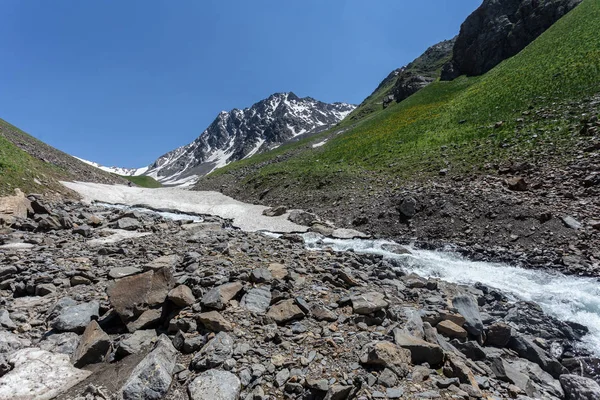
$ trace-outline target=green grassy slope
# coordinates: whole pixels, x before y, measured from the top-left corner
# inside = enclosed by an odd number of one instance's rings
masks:
[[[580,98],[600,93],[600,2],[596,0],[585,0],[582,4],[558,22],[520,53],[481,77],[469,78],[462,77],[452,82],[435,82],[404,101],[377,112],[353,126],[348,132],[331,140],[324,146],[314,150],[307,150],[282,162],[274,162],[246,176],[246,182],[251,181],[255,184],[272,176],[291,178],[307,184],[329,176],[351,176],[369,171],[397,176],[435,173],[448,165],[453,170],[472,170],[488,162],[502,160],[519,155],[532,156],[544,146],[548,146],[559,152],[561,146],[569,146],[568,121],[559,119],[529,121],[523,126],[521,119],[528,109],[543,107],[554,102]],[[228,173],[275,157],[268,153],[255,160],[251,159],[240,165],[235,163],[216,171],[213,175]],[[277,154],[284,154],[287,148],[281,147]]]
[[[88,165],[63,152],[52,147],[40,141],[0,118],[0,195],[12,194],[15,188],[19,188],[25,192],[36,192],[40,193],[57,192],[68,195],[73,195],[73,193],[60,184],[58,180],[76,180],[105,183],[124,183],[122,179]]]
[[[65,190],[58,182],[58,180],[67,178],[67,175],[62,171],[48,164],[42,162],[32,157],[2,136],[0,136],[0,196],[14,194],[14,189],[19,188],[25,192],[38,192],[45,191],[49,189],[58,191]]]
[[[119,175],[123,178],[137,185],[138,186],[148,188],[158,188],[163,186],[157,181],[153,178],[148,176],[125,176]]]

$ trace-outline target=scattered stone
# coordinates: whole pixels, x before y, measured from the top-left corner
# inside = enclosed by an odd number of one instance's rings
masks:
[[[375,292],[370,292],[362,294],[351,297],[350,301],[351,300],[354,313],[358,314],[367,315],[386,308],[388,307],[388,303],[385,299],[385,295],[383,293]]]
[[[566,374],[560,376],[559,379],[563,389],[567,400],[600,400],[600,386],[598,383],[591,379],[575,375],[570,375]]]
[[[109,336],[103,331],[95,320],[92,320],[84,331],[78,346],[72,358],[73,363],[75,367],[80,368],[86,365],[102,361],[110,348],[111,341]]]
[[[174,303],[177,307],[186,307],[191,305],[195,303],[195,298],[191,290],[188,286],[184,285],[179,285],[173,289],[169,292],[167,298]]]
[[[255,283],[270,283],[273,279],[273,277],[269,269],[263,268],[259,268],[252,270],[252,271],[250,275],[250,280]]]
[[[238,400],[241,390],[241,383],[239,378],[230,372],[218,370],[210,370],[204,372],[197,377],[189,384],[188,389],[189,395],[191,400],[203,400],[207,399],[216,400]]]
[[[270,307],[266,315],[271,318],[279,324],[284,324],[290,321],[298,319],[304,318],[305,314],[296,304],[296,302],[292,299],[284,300]]]
[[[124,230],[133,231],[137,230],[142,227],[141,226],[140,222],[136,219],[127,217],[126,217],[119,219],[117,222],[117,228],[120,229]]]
[[[497,323],[490,325],[486,332],[486,345],[491,346],[501,347],[505,347],[508,343],[512,335],[511,331],[512,331],[511,327],[505,324],[501,323]]]
[[[13,322],[8,311],[3,309],[0,309],[0,326],[7,329],[12,330],[16,329],[17,325]]]
[[[251,289],[242,297],[240,305],[248,310],[252,312],[261,314],[266,312],[271,302],[271,291],[270,287],[266,286],[263,286]]]
[[[161,319],[162,315],[162,309],[150,309],[143,312],[138,318],[127,323],[127,328],[130,333],[134,332],[141,329],[146,329],[154,327],[158,325]]]
[[[233,325],[224,318],[219,312],[215,311],[210,312],[202,313],[197,316],[197,321],[201,324],[207,329],[214,332],[229,331],[233,330]]]
[[[468,335],[467,331],[453,322],[448,320],[439,323],[436,327],[439,333],[450,338],[458,338],[462,339],[467,337]]]
[[[278,207],[274,207],[263,210],[262,214],[269,217],[275,217],[283,215],[287,212],[287,209],[283,206],[276,206]]]
[[[440,364],[443,359],[443,351],[441,347],[435,344],[429,343],[421,339],[415,337],[399,329],[394,329],[393,333],[396,344],[401,347],[410,351],[412,363],[417,364],[427,363],[432,366]]]
[[[528,187],[527,183],[524,178],[520,177],[513,177],[515,178],[510,178],[506,180],[507,185],[510,190],[515,191],[527,191]]]
[[[483,325],[479,311],[479,306],[473,297],[468,295],[460,295],[462,296],[457,296],[452,300],[452,304],[465,319],[466,320],[464,327],[469,333],[475,336],[480,336],[483,332]]]
[[[222,310],[226,308],[227,303],[231,300],[242,290],[243,286],[242,282],[232,282],[234,283],[229,283],[216,287],[212,289],[204,295],[201,301],[202,306],[218,310]]]
[[[168,391],[172,381],[172,376],[175,366],[177,355],[177,351],[173,346],[171,342],[165,335],[161,335],[153,349],[134,369],[121,390],[122,395],[124,400],[152,399],[156,400],[164,398]]]
[[[374,365],[388,368],[394,372],[400,378],[405,377],[409,371],[411,359],[411,355],[410,351],[402,348],[390,342],[382,341],[368,344],[364,347],[360,359],[361,363],[368,365]]]
[[[411,197],[407,197],[403,199],[398,207],[398,210],[402,216],[406,219],[411,219],[416,215],[417,211],[417,202],[415,198]]]
[[[99,304],[96,300],[88,303],[83,303],[63,308],[51,324],[53,328],[61,332],[71,332],[82,333],[86,328],[92,319],[97,319],[99,315]]]

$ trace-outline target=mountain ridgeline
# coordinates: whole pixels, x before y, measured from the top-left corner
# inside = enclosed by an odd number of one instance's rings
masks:
[[[165,184],[181,184],[199,175],[203,176],[218,168],[228,164],[274,148],[292,140],[316,134],[332,127],[354,110],[355,106],[344,103],[336,103],[330,104],[318,101],[309,97],[301,98],[291,93],[276,93],[244,110],[234,109],[229,112],[222,111],[211,124],[198,138],[188,145],[176,149],[160,157],[143,174],[151,176]]]

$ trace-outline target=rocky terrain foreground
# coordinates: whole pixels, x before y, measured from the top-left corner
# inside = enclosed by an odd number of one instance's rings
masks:
[[[516,398],[599,399],[600,393],[596,372],[600,361],[575,346],[587,329],[577,324],[561,322],[544,314],[535,303],[510,302],[504,294],[482,285],[467,287],[412,275],[398,259],[384,259],[378,256],[306,250],[301,236],[287,233],[279,238],[232,229],[228,221],[206,215],[201,222],[167,220],[154,214],[111,209],[74,202],[52,202],[37,195],[2,198],[4,228],[0,237],[0,399],[257,399],[379,399],[416,398],[495,399]]]

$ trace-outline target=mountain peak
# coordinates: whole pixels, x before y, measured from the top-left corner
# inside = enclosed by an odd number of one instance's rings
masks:
[[[144,174],[152,177],[167,185],[188,182],[196,175],[204,175],[231,162],[243,159],[278,146],[300,136],[312,135],[330,128],[339,122],[354,110],[355,106],[345,103],[330,104],[317,101],[309,97],[301,98],[292,92],[277,92],[247,108],[220,112],[211,125],[196,139],[190,144],[174,150],[157,159]]]

